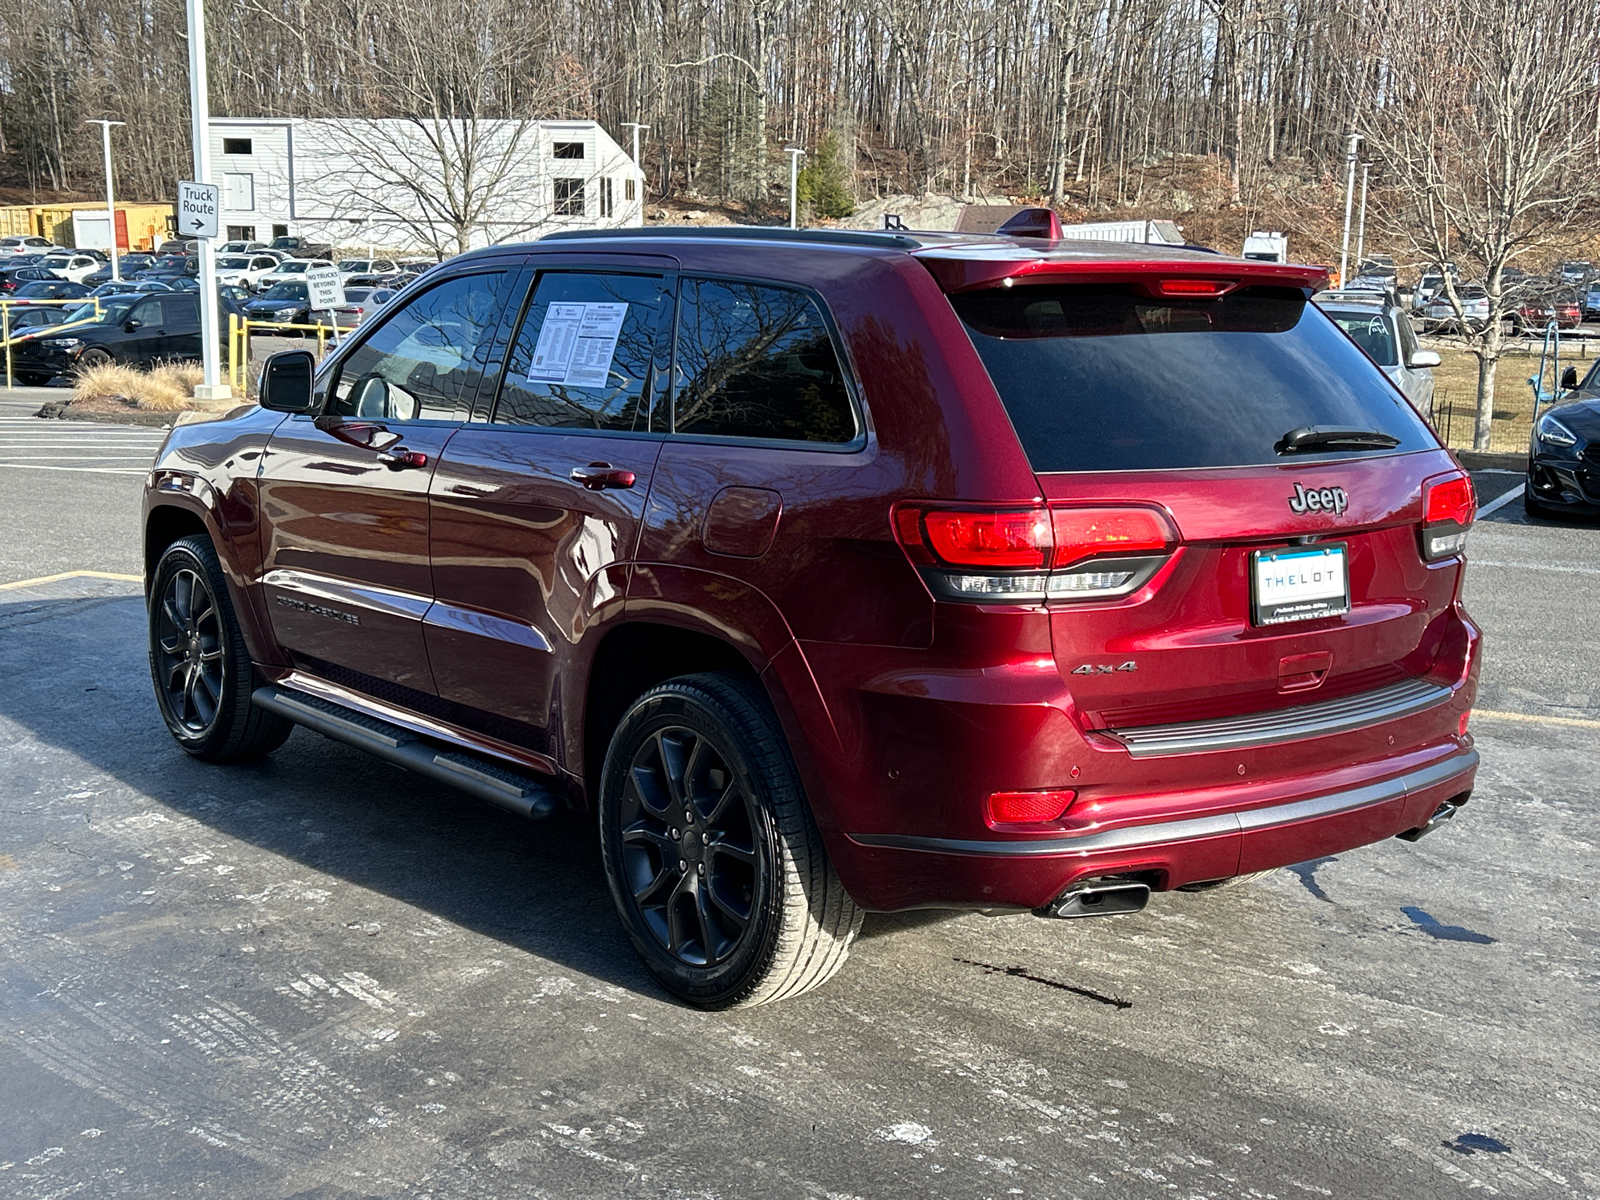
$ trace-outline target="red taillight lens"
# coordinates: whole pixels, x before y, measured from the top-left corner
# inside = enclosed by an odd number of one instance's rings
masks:
[[[1123,554],[1159,553],[1169,548],[1177,538],[1166,519],[1157,510],[1137,508],[1057,508],[1050,511],[1054,543],[1053,567],[1061,568],[1093,555],[1114,553]]]
[[[894,517],[901,542],[916,557],[955,566],[998,569],[1041,569],[1048,565],[1051,543],[1051,526],[1048,512],[1044,508],[981,512],[907,509],[898,509]]]
[[[1036,791],[996,792],[988,798],[988,822],[991,826],[1046,823],[1058,820],[1069,809],[1075,798],[1074,790],[1044,790]]]
[[[1475,514],[1476,504],[1472,485],[1469,476],[1460,475],[1427,485],[1424,500],[1424,524],[1451,522],[1463,526],[1470,525]]]
[[[1195,279],[1164,279],[1159,281],[1158,287],[1161,294],[1171,296],[1188,296],[1209,297],[1220,296],[1235,287],[1234,281]]]

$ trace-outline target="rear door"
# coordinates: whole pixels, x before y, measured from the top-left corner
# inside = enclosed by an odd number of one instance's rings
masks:
[[[179,293],[161,297],[164,320],[159,358],[193,360],[201,357],[201,343],[198,295],[194,293]]]
[[[1089,727],[1118,729],[1222,718],[1382,689],[1438,671],[1460,675],[1437,638],[1460,575],[1460,557],[1424,561],[1418,534],[1426,482],[1459,472],[1417,415],[1364,355],[1297,290],[1245,285],[1218,297],[1163,297],[1146,284],[999,288],[952,297],[1034,467],[1044,497],[1087,526],[1106,505],[1159,510],[1176,529],[1178,548],[1088,559],[1070,569],[1073,590],[1051,595],[1056,660]],[[1301,431],[1344,430],[1343,439]]]
[[[431,490],[431,553],[436,602],[428,614],[424,634],[440,697],[461,706],[456,719],[494,736],[562,759],[556,690],[589,623],[623,602],[633,552],[663,433],[661,412],[672,290],[670,259],[651,268],[577,267],[541,271],[533,283],[526,308],[508,340],[503,379],[488,418],[463,427],[446,448]]]

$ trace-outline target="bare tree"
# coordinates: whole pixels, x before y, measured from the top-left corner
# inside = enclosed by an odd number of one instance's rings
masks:
[[[1600,129],[1594,110],[1600,49],[1600,6],[1555,0],[1380,0],[1368,9],[1367,54],[1349,58],[1379,65],[1382,103],[1355,107],[1370,152],[1383,161],[1397,204],[1386,214],[1392,231],[1409,240],[1419,261],[1443,264],[1457,258],[1480,267],[1489,302],[1488,322],[1476,333],[1469,330],[1459,290],[1447,270],[1443,285],[1479,365],[1474,447],[1487,450],[1494,407],[1496,368],[1504,349],[1503,323],[1511,298],[1505,286],[1505,268],[1520,257],[1568,239],[1580,217],[1593,213],[1600,198]]]

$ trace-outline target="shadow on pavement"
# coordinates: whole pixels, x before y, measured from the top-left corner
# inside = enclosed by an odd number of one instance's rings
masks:
[[[634,954],[614,912],[588,815],[575,812],[540,825],[521,820],[302,729],[273,756],[259,763],[216,767],[190,759],[169,739],[150,692],[140,596],[0,602],[0,717],[179,814],[276,856],[406,903],[442,919],[593,977],[635,990],[661,994]]]

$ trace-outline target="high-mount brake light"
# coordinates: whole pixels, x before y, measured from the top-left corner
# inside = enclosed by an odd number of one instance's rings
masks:
[[[1224,294],[1236,286],[1236,281],[1207,279],[1161,279],[1158,284],[1158,289],[1162,295],[1173,296],[1216,297]]]
[[[980,603],[1037,603],[1041,601],[1110,599],[1130,595],[1153,576],[1178,542],[1177,532],[1160,510],[1136,507],[1034,507],[1022,509],[949,509],[933,506],[899,505],[892,514],[895,533],[906,553],[939,598]]]
[[[1041,824],[1059,820],[1071,806],[1075,799],[1075,790],[1053,790],[1000,792],[990,795],[987,802],[987,823],[992,827]]]
[[[1464,474],[1455,474],[1424,483],[1423,496],[1423,520],[1420,532],[1422,557],[1428,561],[1436,561],[1458,555],[1464,550],[1468,531],[1476,512],[1475,496],[1470,477]]]

